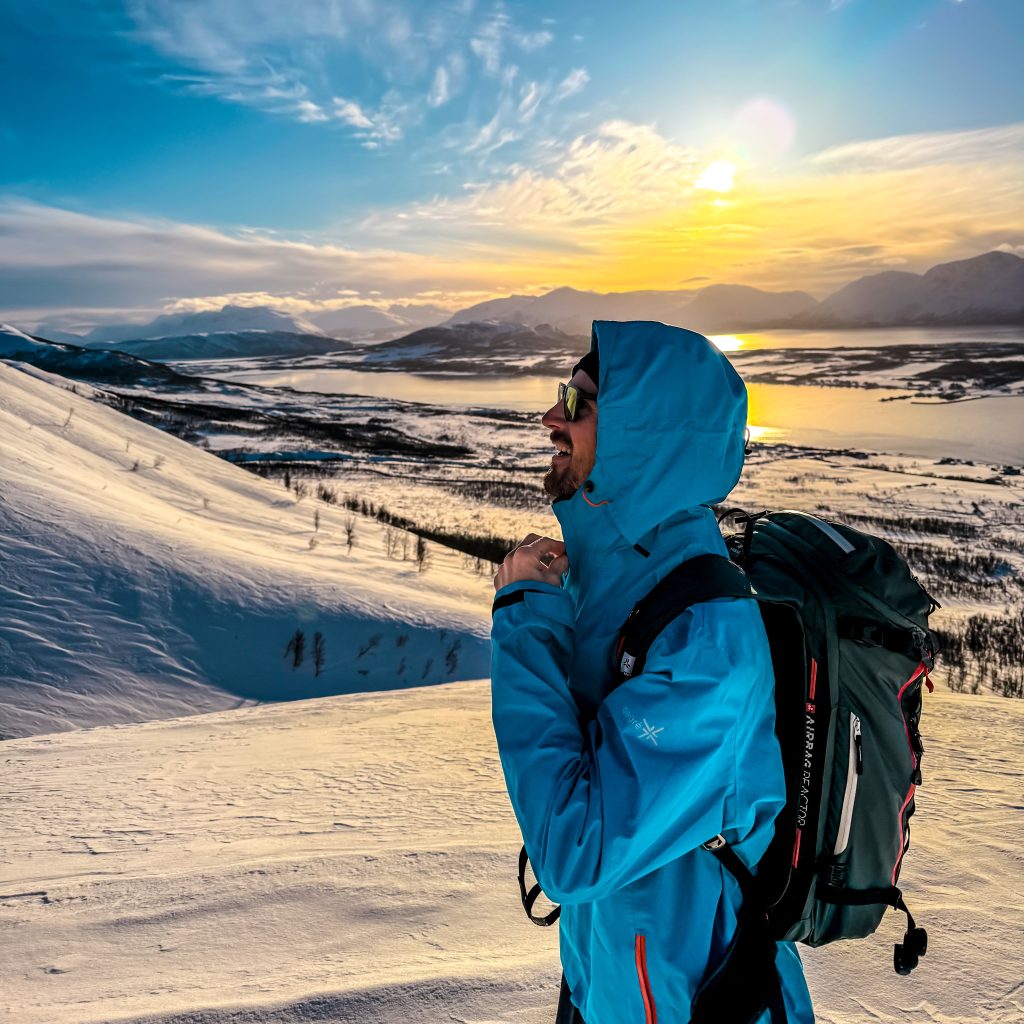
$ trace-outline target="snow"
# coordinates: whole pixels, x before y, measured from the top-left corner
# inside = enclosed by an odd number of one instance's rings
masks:
[[[559,974],[555,931],[535,928],[523,916],[514,877],[519,836],[502,781],[490,723],[488,684],[479,681],[232,710],[178,720],[102,728],[5,742],[0,826],[6,839],[0,857],[0,959],[5,964],[4,1019],[11,1024],[294,1022],[551,1022]],[[874,938],[802,952],[821,1024],[1008,1024],[1024,1019],[1024,959],[1019,942],[1022,829],[1018,746],[1024,703],[935,692],[924,705],[925,775],[902,881],[911,908],[930,936],[929,952],[913,976],[900,978],[891,971],[892,942],[901,940],[905,919],[891,912]]]
[[[523,916],[514,875],[519,841],[494,748],[486,673],[490,579],[466,570],[460,557],[433,545],[429,570],[386,557],[382,525],[359,517],[353,550],[344,543],[345,510],[304,499],[92,399],[96,390],[24,365],[0,362],[0,726],[4,767],[0,780],[0,1017],[11,1024],[220,1024],[248,1022],[551,1022],[558,993],[557,933],[532,927]],[[916,918],[930,933],[929,953],[909,979],[891,972],[891,948],[905,928],[901,915],[888,915],[875,938],[802,952],[821,1024],[1007,1024],[1024,1020],[1021,876],[1024,845],[1019,748],[1024,702],[955,694],[940,688],[926,696],[924,778],[901,882]],[[993,466],[779,447],[752,458],[734,503],[866,512],[906,520],[931,515],[977,526],[972,552],[1002,551],[1014,579],[967,584],[941,614],[953,616],[1018,602],[1023,477],[995,475]],[[374,484],[389,505],[455,505],[439,479],[424,486],[406,469]],[[307,658],[296,670],[283,655],[297,627],[307,638]],[[326,636],[326,665],[317,676],[309,649],[316,630]]]
[[[313,499],[301,502],[282,488],[88,398],[93,389],[46,373],[0,362],[0,534],[5,571],[0,580],[0,733],[3,737],[118,721],[136,721],[232,706],[240,701],[305,697],[479,676],[487,670],[490,581],[467,573],[458,555],[430,544],[431,565],[420,575],[414,562],[387,558],[382,524],[358,516],[355,545],[348,551],[345,528],[348,511],[316,502],[320,529],[315,529]],[[296,670],[283,655],[297,628],[305,633],[306,658]],[[321,674],[316,674],[312,656],[314,632],[322,632],[326,656]]]

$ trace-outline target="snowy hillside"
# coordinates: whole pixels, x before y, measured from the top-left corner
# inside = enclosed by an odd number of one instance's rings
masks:
[[[498,1024],[551,1024],[558,986],[557,929],[537,929],[523,917],[514,877],[519,840],[494,749],[487,685],[480,682],[228,711],[186,719],[15,740],[4,744],[0,910],[0,1014],[7,1024],[328,1024]],[[820,1024],[1018,1024],[1024,1017],[1024,955],[1021,950],[1019,741],[1024,703],[940,692],[925,697],[925,776],[901,881],[917,920],[929,930],[929,951],[912,977],[898,977],[891,968],[892,943],[901,940],[906,921],[890,912],[873,938],[802,952]],[[659,1019],[678,1020],[662,1005]]]
[[[0,736],[7,737],[112,722],[139,721],[228,707],[243,701],[307,697],[478,677],[486,671],[490,582],[465,573],[458,556],[431,544],[431,563],[421,575],[413,561],[395,561],[385,555],[384,525],[355,516],[353,547],[348,549],[345,510],[295,495],[176,438],[91,400],[92,389],[23,365],[0,362],[0,686]],[[304,652],[288,645],[301,630]],[[319,632],[321,657],[314,656]]]
[[[252,330],[230,332],[224,331],[117,342],[117,350],[148,360],[167,361],[179,361],[286,356],[297,357],[346,351],[353,347],[349,343],[317,334],[294,333],[283,330]]]

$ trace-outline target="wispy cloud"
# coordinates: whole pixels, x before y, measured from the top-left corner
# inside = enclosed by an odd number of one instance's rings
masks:
[[[305,123],[333,123],[355,129],[355,134],[370,148],[400,139],[423,115],[446,105],[463,87],[469,58],[502,90],[519,71],[507,56],[533,54],[555,39],[549,28],[524,25],[500,5],[479,12],[469,3],[418,5],[408,0],[360,0],[342,4],[334,0],[305,0],[295,8],[272,0],[127,0],[127,12],[134,29],[134,38],[165,59],[162,81],[190,93],[242,104]]]
[[[578,93],[585,87],[590,80],[590,76],[585,68],[576,68],[571,71],[559,84],[556,90],[555,97],[556,101],[560,101]]]
[[[450,94],[449,73],[446,67],[440,66],[436,69],[435,74],[428,97],[428,102],[431,107],[439,107],[448,101]]]
[[[944,164],[977,163],[981,154],[987,161],[1024,160],[1024,122],[982,129],[954,132],[918,133],[849,143],[829,148],[813,157],[813,164],[834,171],[876,171]]]

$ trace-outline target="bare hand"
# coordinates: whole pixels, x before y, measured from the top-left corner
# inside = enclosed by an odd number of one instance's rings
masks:
[[[562,574],[568,570],[568,563],[563,542],[531,533],[505,557],[494,578],[495,591],[511,583],[527,580],[534,580],[560,587],[562,582]]]

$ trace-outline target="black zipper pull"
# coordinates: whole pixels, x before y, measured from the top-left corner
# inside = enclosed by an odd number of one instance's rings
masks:
[[[855,770],[857,775],[863,774],[864,762],[862,745],[861,724],[859,719],[855,719],[854,732],[855,754],[856,761]]]

